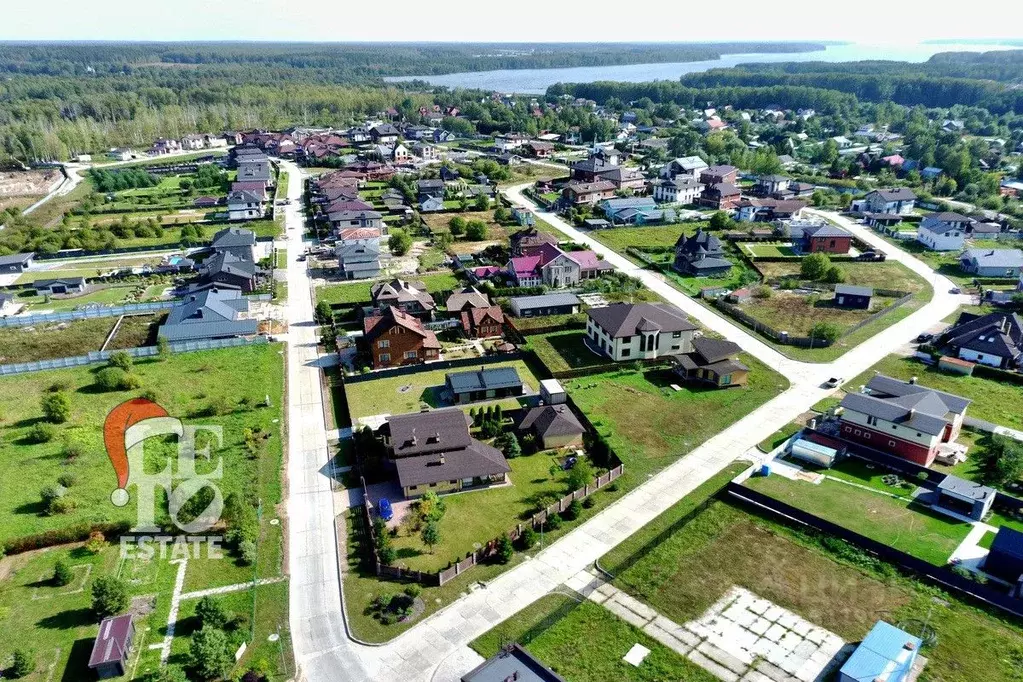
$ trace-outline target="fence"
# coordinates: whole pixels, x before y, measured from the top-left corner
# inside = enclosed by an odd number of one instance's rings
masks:
[[[946,567],[940,567],[784,503],[761,493],[730,482],[726,488],[729,499],[755,511],[766,511],[788,525],[807,527],[818,532],[837,537],[887,562],[895,565],[939,587],[967,596],[1008,612],[1018,617],[1023,617],[1023,600],[1016,599],[994,588],[982,585],[966,577],[958,575]]]
[[[881,317],[895,310],[908,302],[914,298],[914,294],[910,293],[903,296],[885,308],[867,317],[843,332],[839,338],[843,338],[848,336],[862,328],[872,323]]]
[[[125,352],[136,358],[155,357],[161,352],[157,346],[146,346],[113,351],[90,352],[87,355],[23,363],[0,365],[0,376],[12,375],[47,370],[76,367],[105,362],[116,352]],[[268,343],[268,338],[261,336],[250,338],[238,338],[181,342],[168,344],[168,351],[175,353],[201,351]]]
[[[379,379],[454,368],[469,367],[499,363],[524,358],[521,351],[492,355],[433,362],[422,364],[410,365],[374,371],[364,374],[354,374],[344,376],[344,383],[357,383]]]
[[[807,337],[790,336],[786,333],[780,332],[748,315],[737,307],[728,303],[722,298],[716,298],[713,304],[722,311],[775,342],[784,345],[790,345],[803,348],[824,348],[830,346],[832,342],[826,339],[818,339]]]
[[[0,328],[17,327],[22,327],[55,322],[65,322],[79,320],[158,312],[172,308],[176,305],[177,301],[157,301],[153,302],[110,306],[88,307],[73,311],[35,314],[13,317],[0,318]]]

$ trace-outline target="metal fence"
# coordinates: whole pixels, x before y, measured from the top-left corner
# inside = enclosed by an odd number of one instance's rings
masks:
[[[76,367],[105,362],[116,352],[125,352],[136,358],[152,357],[159,354],[159,347],[149,346],[112,351],[89,352],[87,355],[4,365],[0,365],[0,376],[12,375],[56,369]],[[268,343],[268,338],[261,336],[250,338],[237,338],[193,341],[168,344],[169,351],[175,353],[201,351]]]
[[[0,318],[0,328],[22,327],[55,322],[66,322],[79,320],[158,312],[172,308],[176,305],[178,301],[156,301],[143,303],[88,307],[73,311],[33,314],[22,316]]]

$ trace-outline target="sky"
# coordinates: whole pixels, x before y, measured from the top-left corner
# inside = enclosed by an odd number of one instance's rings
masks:
[[[824,3],[808,0],[780,4],[755,0],[730,0],[726,3],[677,0],[646,0],[633,6],[639,11],[629,17],[629,4],[610,0],[469,0],[368,2],[356,0],[172,0],[53,0],[44,4],[3,0],[0,4],[0,40],[182,40],[536,42],[716,41],[832,40],[881,42],[935,39],[1023,38],[1023,3],[1018,0],[991,0],[982,4],[983,11],[963,11],[960,5],[953,18],[932,0],[858,0],[854,3]],[[841,14],[828,12],[831,7],[841,9]]]

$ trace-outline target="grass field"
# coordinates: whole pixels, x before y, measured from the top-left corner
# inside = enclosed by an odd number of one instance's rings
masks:
[[[333,305],[364,303],[368,304],[370,300],[370,290],[375,281],[385,281],[376,279],[374,282],[366,281],[355,283],[348,283],[330,284],[315,288],[316,301],[326,301]],[[404,279],[422,282],[430,293],[450,291],[460,287],[460,282],[453,272],[445,270],[422,274],[403,276]],[[388,280],[394,278],[384,278]]]
[[[873,296],[871,310],[859,310],[843,308],[835,306],[833,294],[804,295],[783,291],[778,291],[768,298],[757,298],[739,306],[742,310],[759,321],[779,331],[786,331],[795,336],[808,336],[814,325],[823,320],[835,324],[843,331],[852,327],[895,302],[896,298]]]
[[[346,385],[347,402],[353,423],[361,417],[383,414],[402,414],[419,411],[422,403],[434,408],[450,405],[441,401],[440,392],[444,390],[446,374],[456,371],[472,371],[472,366],[459,370],[437,370],[359,382],[351,382]],[[534,393],[539,390],[539,381],[527,364],[519,359],[505,363],[491,364],[486,367],[514,367],[530,392]]]
[[[710,389],[683,385],[680,391],[671,390],[670,384],[678,383],[676,377],[666,370],[657,368],[636,372],[631,369],[567,380],[562,384],[579,407],[605,436],[624,462],[629,476],[638,476],[640,480],[685,455],[709,438],[748,414],[788,386],[784,378],[754,358],[743,354],[740,360],[751,368],[748,386],[725,389]]]
[[[870,491],[828,479],[817,485],[802,481],[795,481],[779,476],[751,478],[746,484],[751,488],[868,537],[937,565],[945,565],[958,544],[965,538],[970,529],[970,525],[932,511],[927,507],[912,502],[907,491],[899,491],[905,496],[897,499],[879,491]]]
[[[634,247],[642,250],[652,248],[672,248],[680,236],[684,233],[688,235],[694,234],[699,227],[706,227],[706,222],[693,222],[689,223],[648,227],[632,227],[616,228],[592,231],[590,235],[616,252],[623,253],[629,247]]]
[[[30,327],[13,327],[0,329],[0,365],[83,355],[100,349],[116,321],[116,317],[106,317],[59,323],[49,322]]]
[[[973,401],[968,410],[968,415],[1015,429],[1023,430],[1023,411],[1019,410],[1022,390],[1020,386],[985,378],[950,374],[911,359],[890,354],[865,372],[845,383],[846,390],[856,391],[878,372],[903,380],[917,376],[921,385],[964,397]]]
[[[28,306],[31,312],[51,311],[56,312],[68,311],[88,305],[96,305],[105,306],[121,304],[129,300],[133,292],[138,288],[134,285],[114,285],[110,286],[98,286],[91,291],[80,296],[66,297],[52,297],[47,301],[45,296],[36,296],[33,289],[25,292],[34,294],[29,296],[18,295],[16,300]],[[167,285],[160,285],[162,290]]]
[[[130,348],[147,346],[156,344],[158,327],[166,317],[166,313],[156,314],[125,316],[122,320],[114,336],[106,347],[106,350],[118,350]]]
[[[790,244],[784,243],[746,243],[741,245],[748,253],[755,257],[798,257]]]
[[[584,344],[585,329],[575,329],[556,333],[532,335],[527,338],[529,346],[551,372],[557,372],[590,367],[595,367],[612,363],[610,359],[596,354]]]
[[[110,493],[117,483],[103,447],[102,424],[109,410],[141,391],[100,392],[95,386],[94,373],[101,365],[63,370],[39,372],[0,378],[0,458],[6,471],[19,471],[19,484],[0,489],[0,542],[97,518],[114,521],[135,519],[134,495],[129,505],[119,508],[110,504]],[[136,363],[134,371],[141,381],[141,390],[148,390],[168,412],[190,424],[213,424],[223,427],[224,447],[219,451],[224,461],[224,477],[220,486],[225,496],[233,491],[263,497],[264,504],[273,506],[280,497],[279,464],[281,459],[280,420],[282,412],[283,368],[277,345],[266,345],[173,355],[166,359]],[[53,386],[65,387],[71,398],[71,419],[57,427],[57,437],[48,443],[33,443],[27,435],[41,418],[40,397]],[[39,491],[66,471],[78,478],[69,494],[77,505],[72,512],[55,516],[44,515]],[[246,452],[245,429],[269,434],[269,439],[261,441],[256,459]],[[173,455],[173,444],[155,444],[152,448],[155,471],[161,457]],[[79,443],[84,454],[68,462],[65,454],[66,443]],[[228,412],[219,416],[203,417],[198,414],[221,404]],[[269,394],[272,408],[256,407]]]
[[[1017,673],[1014,657],[1023,645],[1023,631],[1018,624],[900,575],[891,567],[838,542],[827,549],[820,541],[718,501],[691,519],[684,518],[691,505],[685,500],[653,521],[600,561],[602,565],[616,575],[615,584],[679,623],[699,616],[732,586],[740,586],[854,642],[859,641],[879,618],[914,630],[925,620],[937,633],[937,645],[921,652],[930,659],[924,673],[928,681],[967,682],[974,680],[1012,680]]]
[[[878,263],[856,262],[845,262],[837,263],[847,275],[846,283],[855,285],[917,293],[930,290],[929,283],[902,264],[892,261]],[[765,262],[756,265],[768,280],[790,277],[799,278],[800,262]]]

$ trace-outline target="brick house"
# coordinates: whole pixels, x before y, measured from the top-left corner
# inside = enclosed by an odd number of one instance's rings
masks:
[[[485,308],[474,308],[460,312],[463,330],[469,338],[485,338],[502,336],[504,320],[504,315],[500,306],[493,305]]]
[[[804,226],[801,250],[805,253],[816,253],[847,254],[851,247],[852,235],[844,229],[828,224]]]
[[[364,318],[364,343],[372,356],[373,366],[376,369],[421,363],[439,359],[441,344],[433,331],[426,330],[418,319],[394,307],[388,307],[381,314]]]

